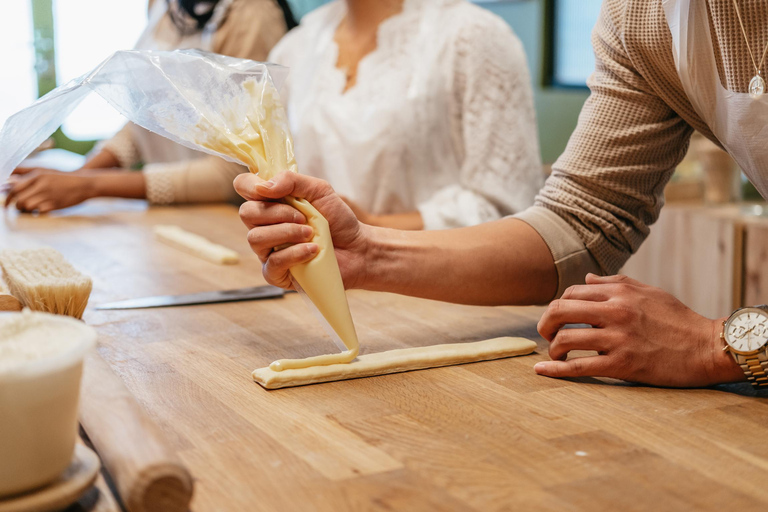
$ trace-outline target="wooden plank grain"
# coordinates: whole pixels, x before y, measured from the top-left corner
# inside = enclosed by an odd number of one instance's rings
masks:
[[[267,392],[251,381],[249,372],[281,357],[304,357],[336,349],[296,294],[273,300],[152,310],[96,311],[93,304],[148,295],[186,293],[264,284],[260,264],[244,242],[245,230],[232,206],[145,208],[123,203],[95,202],[90,206],[46,217],[19,216],[15,221],[0,223],[0,246],[53,246],[94,279],[94,293],[84,318],[99,331],[99,352],[163,432],[196,480],[192,512],[266,511],[378,511],[393,510],[510,511],[689,510],[758,509],[768,507],[768,495],[763,476],[768,468],[768,394],[736,385],[700,390],[659,389],[603,379],[549,379],[537,376],[531,367],[548,356],[546,343],[535,331],[542,308],[472,307],[357,290],[348,294],[364,352],[511,336],[536,338],[539,349],[531,356]],[[701,286],[692,281],[697,272],[713,272],[718,290],[734,284],[719,266],[739,257],[725,242],[732,234],[722,217],[699,224],[682,215],[675,228],[692,232],[676,241],[685,250],[704,251],[703,230],[725,244],[712,258],[678,276],[656,269],[679,288],[703,294]],[[223,268],[159,245],[150,234],[154,224],[175,224],[241,252],[241,264]],[[762,246],[763,234],[751,235],[747,223],[744,262],[762,284],[762,248],[750,252],[750,238]],[[706,298],[700,304],[707,308],[730,308],[730,297]]]

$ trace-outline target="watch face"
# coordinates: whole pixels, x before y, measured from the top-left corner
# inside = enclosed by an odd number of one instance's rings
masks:
[[[739,353],[748,353],[757,351],[764,347],[768,342],[768,312],[755,308],[746,308],[739,311],[730,318],[726,324],[725,329],[725,339],[729,346]]]

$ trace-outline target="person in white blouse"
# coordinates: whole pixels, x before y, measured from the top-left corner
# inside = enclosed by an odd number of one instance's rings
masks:
[[[301,173],[327,179],[346,199],[360,220],[368,224],[405,229],[440,229],[474,225],[516,213],[530,206],[543,181],[530,77],[522,45],[503,19],[464,0],[336,0],[311,12],[273,48],[268,59],[292,68],[283,92],[295,141],[297,164]],[[145,167],[138,190],[131,190],[114,181],[92,195],[147,196],[150,202],[163,204],[231,200],[236,194],[230,183],[244,168],[227,162],[207,163],[212,157],[183,165],[160,163]],[[124,161],[132,160],[114,140],[104,148]],[[114,177],[125,181],[125,173]]]
[[[288,33],[270,53],[269,60],[292,68],[283,93],[295,142],[299,172],[328,180],[366,224],[407,229],[441,229],[479,224],[524,210],[530,205],[543,182],[530,77],[522,44],[503,20],[488,11],[463,0],[336,0],[308,14],[297,28]]]

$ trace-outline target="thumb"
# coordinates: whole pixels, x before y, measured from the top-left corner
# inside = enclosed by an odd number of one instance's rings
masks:
[[[24,175],[29,173],[35,170],[35,168],[31,167],[17,167],[12,173],[12,175]]]
[[[333,188],[325,181],[321,179],[303,175],[294,172],[284,171],[271,179],[256,184],[256,190],[262,197],[273,199],[278,199],[289,196],[313,202],[317,200],[334,194]]]

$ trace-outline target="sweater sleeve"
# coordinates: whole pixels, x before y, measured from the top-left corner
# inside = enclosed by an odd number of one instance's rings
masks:
[[[577,127],[564,153],[553,166],[553,172],[536,198],[535,206],[517,216],[536,228],[554,254],[559,277],[559,296],[569,285],[582,282],[587,271],[615,274],[649,234],[649,225],[655,222],[663,205],[663,190],[675,168],[685,155],[692,128],[660,98],[633,65],[624,48],[621,22],[626,3],[618,0],[606,0],[592,36],[597,68],[588,81],[591,93],[582,110]]]
[[[248,172],[245,167],[222,159],[212,155],[207,155],[198,159],[167,163],[146,164],[143,169],[146,185],[146,193],[148,201],[153,204],[172,204],[225,202],[238,203],[240,199],[233,186],[233,180],[239,174]]]
[[[232,183],[236,176],[247,171],[245,167],[211,155],[200,158],[175,162],[147,164],[143,169],[146,185],[147,200],[153,204],[170,204],[228,202],[236,203],[240,201]],[[273,0],[234,0],[226,19],[214,36],[213,49],[217,53],[235,57],[263,61],[286,30],[282,12]]]
[[[133,137],[133,130],[132,123],[128,122],[111,138],[98,144],[95,151],[106,150],[113,154],[118,161],[119,167],[127,169],[131,168],[141,161],[141,156]]]
[[[220,26],[213,39],[213,48],[214,52],[228,56],[259,61],[265,61],[271,50],[286,32],[286,26],[282,11],[274,0],[234,0],[227,15],[225,22]]]
[[[453,99],[458,104],[460,127],[456,143],[464,150],[457,182],[439,190],[425,202],[418,206],[426,229],[439,229],[466,226],[498,219],[503,216],[518,212],[530,206],[544,179],[539,152],[531,82],[522,45],[505,22],[486,12],[478,10],[477,18],[470,23],[464,23],[454,44],[455,53],[453,73],[455,93]]]

